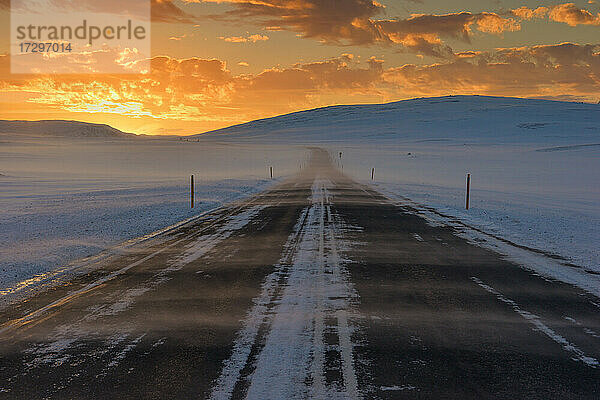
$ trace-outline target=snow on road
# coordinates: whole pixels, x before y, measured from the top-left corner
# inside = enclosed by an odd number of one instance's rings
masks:
[[[338,253],[343,247],[338,242],[346,229],[354,229],[345,225],[331,210],[330,182],[317,178],[312,187],[311,205],[302,212],[293,232],[288,239],[282,258],[272,274],[266,278],[261,294],[255,301],[235,342],[232,355],[224,364],[222,372],[212,393],[211,399],[228,399],[243,387],[247,387],[246,399],[349,398],[360,398],[354,369],[352,331],[352,304],[358,300]],[[336,358],[338,362],[333,364],[330,358]],[[327,374],[333,370],[338,374]]]
[[[124,274],[131,269],[146,262],[183,242],[193,239],[191,243],[186,245],[186,251],[168,262],[166,267],[151,275],[150,278],[136,286],[110,293],[104,297],[103,301],[87,309],[83,317],[73,322],[59,326],[51,333],[49,342],[33,345],[25,351],[29,358],[27,362],[28,368],[35,368],[44,364],[49,364],[59,366],[68,361],[79,363],[91,358],[100,358],[114,350],[118,350],[117,356],[111,360],[101,374],[106,374],[109,369],[118,365],[128,352],[135,348],[144,335],[133,338],[130,326],[122,327],[120,331],[107,337],[91,328],[88,322],[123,312],[131,306],[137,298],[149,291],[156,289],[159,285],[171,279],[169,274],[180,269],[204,255],[219,243],[229,237],[234,232],[243,228],[251,222],[265,206],[256,205],[243,209],[237,209],[211,222],[209,227],[216,226],[215,233],[205,234],[195,232],[178,239],[170,244],[93,282],[46,306],[36,310],[0,329],[0,333],[31,323],[37,318],[51,312],[56,308]],[[90,340],[95,338],[104,342],[103,350],[93,349],[90,353],[83,351],[76,352],[72,349],[80,347],[83,340]]]
[[[244,228],[265,206],[263,205],[256,205],[227,217],[226,224],[218,229],[213,234],[201,236],[186,246],[186,251],[168,262],[174,268],[180,268],[200,258],[213,248],[220,242],[229,237],[234,231]]]
[[[382,191],[400,205],[408,206],[414,209],[414,213],[426,219],[430,225],[435,226],[443,225],[454,228],[458,236],[468,240],[475,245],[489,249],[504,256],[504,258],[526,269],[543,278],[563,282],[579,288],[600,298],[600,276],[596,270],[582,268],[571,264],[560,258],[513,242],[495,234],[487,232],[452,215],[442,213],[431,207],[420,204],[405,197],[397,195],[392,192]],[[419,240],[418,235],[412,237]]]

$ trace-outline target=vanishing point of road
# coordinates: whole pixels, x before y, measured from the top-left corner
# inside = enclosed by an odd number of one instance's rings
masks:
[[[570,285],[546,279],[458,236],[453,228],[429,223],[408,204],[392,201],[368,187],[354,182],[333,166],[328,152],[313,148],[308,164],[296,175],[255,196],[208,213],[164,234],[109,257],[98,266],[0,311],[0,398],[17,399],[462,399],[600,399],[600,311],[597,298]]]

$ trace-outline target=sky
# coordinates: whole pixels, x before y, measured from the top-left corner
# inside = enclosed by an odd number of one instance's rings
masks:
[[[600,101],[600,5],[593,0],[571,2],[512,0],[152,0],[151,52],[150,69],[146,74],[12,74],[10,70],[10,8],[8,0],[0,0],[0,119],[64,119],[108,124],[124,131],[142,134],[195,134],[253,120],[306,109],[338,104],[382,103],[418,97],[472,94],[596,102]],[[109,51],[86,53],[81,62],[101,59],[103,63],[122,63],[120,53]]]

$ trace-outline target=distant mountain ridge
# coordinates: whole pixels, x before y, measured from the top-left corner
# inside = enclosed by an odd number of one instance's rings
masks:
[[[430,98],[420,98],[383,104],[349,105],[332,106],[303,111],[254,121],[192,136],[225,140],[257,140],[271,142],[308,143],[349,141],[358,142],[442,140],[446,141],[519,143],[526,142],[546,143],[550,145],[597,143],[600,133],[600,106],[595,104],[503,97],[461,95]]]
[[[65,137],[96,137],[119,138],[135,137],[136,135],[124,132],[105,124],[100,124],[63,120],[47,120],[33,121],[11,120],[0,120],[0,134],[12,134],[34,136]]]

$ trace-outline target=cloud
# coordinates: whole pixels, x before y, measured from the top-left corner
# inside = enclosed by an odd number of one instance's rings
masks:
[[[524,6],[517,9],[512,10],[512,14],[522,19],[527,20],[531,20],[534,18],[543,18],[549,13],[549,8],[545,7],[539,7],[535,9],[531,9]]]
[[[504,32],[510,32],[519,31],[521,28],[519,24],[514,19],[510,18],[506,18],[502,17],[497,14],[485,12],[480,14],[479,18],[477,20],[478,29],[483,32],[495,34],[500,34]]]
[[[381,13],[384,7],[378,3],[370,0],[339,0],[335,1],[305,0],[266,0],[262,1],[248,0],[205,0],[231,3],[235,8],[215,18],[227,18],[236,20],[254,18],[261,24],[272,30],[286,29],[300,32],[303,37],[321,39],[328,42],[338,42],[345,39],[354,44],[372,42],[374,37],[378,36],[377,29],[370,21],[371,17]]]
[[[360,88],[364,89],[370,87],[380,80],[384,62],[373,57],[368,60],[364,68],[354,62],[351,55],[347,54],[339,57],[323,61],[308,63],[301,63],[285,68],[278,67],[266,70],[251,79],[249,88],[262,91],[302,90],[306,93],[321,90],[343,90]]]
[[[151,0],[151,18],[153,22],[174,23],[181,23],[192,24],[197,22],[197,18],[194,16],[184,11],[172,2],[174,0]]]
[[[467,12],[460,12],[441,15],[427,14],[417,14],[405,19],[381,19],[385,6],[370,0],[338,0],[334,2],[317,0],[203,0],[229,3],[234,7],[223,15],[217,15],[212,18],[240,21],[251,18],[269,30],[289,30],[297,32],[304,38],[312,38],[328,44],[347,45],[367,45],[377,43],[392,45],[400,45],[406,50],[444,58],[453,55],[452,49],[442,41],[451,38],[469,43],[474,27],[480,32],[496,34],[519,30],[520,26],[515,19],[488,12],[475,14]]]
[[[571,26],[584,25],[600,25],[600,14],[594,15],[587,10],[578,8],[574,3],[566,3],[552,8],[549,14],[549,18],[554,21],[566,23]]]
[[[418,53],[445,58],[450,58],[454,56],[452,49],[441,40],[443,39],[453,39],[470,43],[473,32],[472,27],[475,25],[479,31],[487,33],[500,34],[506,31],[516,31],[520,29],[520,25],[512,18],[505,18],[497,14],[487,12],[476,14],[464,12],[441,15],[414,15],[407,19],[399,20],[382,20],[374,22],[381,30],[383,36],[392,42],[401,44],[408,49]]]
[[[218,38],[227,42],[236,43],[255,43],[261,41],[268,41],[270,36],[258,34],[254,34],[246,37],[239,36],[227,37],[220,37]]]
[[[423,65],[386,66],[385,61],[373,57],[366,60],[348,53],[334,58],[267,68],[258,73],[232,74],[223,60],[193,58],[179,59],[166,56],[155,57],[151,60],[152,70],[148,75],[40,75],[18,76],[3,73],[0,81],[0,99],[10,98],[11,94],[26,94],[28,100],[15,106],[42,113],[59,110],[69,113],[109,113],[134,119],[147,118],[152,120],[185,121],[203,126],[215,127],[292,111],[338,103],[382,102],[414,97],[450,94],[481,94],[532,97],[570,96],[578,99],[597,100],[600,92],[600,45],[564,43],[553,45],[505,48],[492,51],[463,51],[445,62]],[[0,56],[0,72],[8,69],[8,56]],[[80,118],[80,114],[70,118]]]
[[[588,10],[579,8],[573,3],[566,3],[550,7],[539,7],[535,9],[531,9],[527,7],[521,7],[512,11],[512,14],[524,20],[541,19],[548,17],[549,20],[567,24],[574,27],[580,25],[600,25],[600,14],[594,15]]]
[[[193,58],[179,59],[166,56],[155,57],[151,60],[152,72],[146,75],[35,75],[15,77],[4,73],[0,82],[0,95],[10,97],[10,93],[28,93],[27,106],[35,105],[41,109],[80,113],[106,113],[135,118],[169,119],[190,121],[221,120],[231,122],[262,117],[266,114],[287,112],[291,109],[301,109],[311,106],[316,96],[355,92],[371,89],[379,80],[383,70],[382,61],[372,58],[363,63],[353,60],[353,56],[347,54],[336,58],[308,63],[300,63],[285,67],[273,67],[253,75],[245,74],[233,76],[222,60]],[[9,68],[8,56],[0,56],[0,67]]]
[[[169,37],[169,40],[178,41],[180,41],[189,36],[186,34],[182,34],[184,35],[177,36],[173,36]]]
[[[574,96],[578,98],[595,99],[600,88],[600,80],[598,74],[600,66],[600,45],[582,45],[571,43],[552,45],[499,49],[493,52],[472,53],[448,63],[419,66],[415,65],[407,65],[387,70],[384,76],[385,81],[396,85],[412,95],[430,96],[444,93],[483,94],[530,97],[537,96]]]

